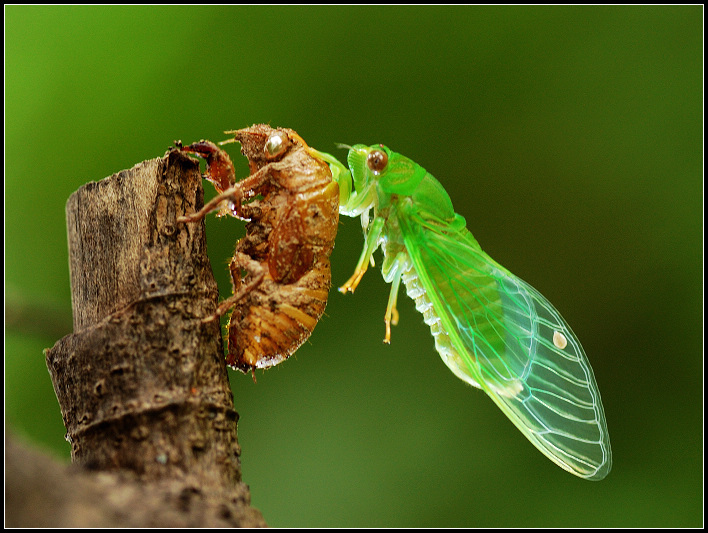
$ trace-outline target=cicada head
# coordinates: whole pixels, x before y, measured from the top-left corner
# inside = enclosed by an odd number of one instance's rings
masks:
[[[298,144],[302,144],[306,149],[307,146],[300,136],[292,130],[285,128],[273,128],[266,124],[259,124],[239,130],[227,131],[228,135],[232,133],[235,137],[219,144],[223,144],[236,141],[242,145],[242,152],[248,159],[251,173],[255,172],[267,164],[282,160]]]
[[[394,194],[407,196],[412,195],[416,188],[426,175],[426,171],[418,164],[406,157],[391,150],[383,144],[371,145],[373,146],[356,145],[351,148],[348,155],[348,164],[352,173],[354,186],[358,194],[363,194],[378,184],[377,193],[389,195]]]

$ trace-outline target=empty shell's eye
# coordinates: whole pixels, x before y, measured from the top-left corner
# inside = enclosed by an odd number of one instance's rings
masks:
[[[281,132],[276,132],[269,137],[265,144],[265,154],[267,159],[273,159],[283,154],[289,146],[289,140],[286,134]]]
[[[376,174],[378,174],[384,170],[388,162],[388,156],[385,151],[379,150],[372,150],[367,157],[367,166]]]

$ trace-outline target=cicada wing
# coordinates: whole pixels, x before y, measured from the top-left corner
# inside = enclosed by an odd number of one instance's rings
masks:
[[[604,478],[611,468],[611,451],[602,402],[592,370],[580,342],[565,321],[547,299],[527,283],[512,274],[482,251],[474,238],[466,229],[450,234],[420,220],[413,224],[403,218],[401,224],[405,244],[417,275],[449,339],[449,350],[440,347],[446,343],[435,341],[444,360],[457,376],[482,388],[531,442],[550,459],[564,469],[583,478],[598,480]]]

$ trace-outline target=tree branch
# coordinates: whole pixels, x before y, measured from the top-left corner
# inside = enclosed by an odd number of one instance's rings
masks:
[[[71,448],[72,462],[83,468],[59,477],[71,476],[71,489],[57,494],[73,512],[56,515],[62,523],[42,520],[18,522],[13,525],[89,526],[265,526],[260,513],[249,506],[250,494],[241,479],[236,423],[238,419],[228,381],[218,321],[202,322],[217,309],[218,292],[206,252],[204,224],[177,224],[175,219],[204,205],[198,164],[174,150],[162,158],[148,161],[96,183],[88,183],[70,197],[67,207],[74,331],[46,352],[47,364],[58,399]],[[8,502],[13,489],[8,485]]]

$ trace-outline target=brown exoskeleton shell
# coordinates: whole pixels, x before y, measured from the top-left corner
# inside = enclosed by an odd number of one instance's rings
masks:
[[[205,177],[213,183],[220,194],[198,212],[180,219],[185,222],[199,220],[209,212],[218,209],[248,221],[245,236],[238,241],[230,267],[234,294],[219,305],[218,316],[233,308],[228,325],[228,347],[227,364],[247,374],[257,368],[268,368],[285,360],[309,337],[325,309],[331,282],[330,256],[336,235],[339,215],[339,190],[326,163],[319,158],[293,130],[262,125],[255,126],[230,132],[242,146],[242,152],[249,160],[250,176],[236,183],[233,165],[227,153],[209,141],[201,141],[180,149],[206,158],[207,170]]]

